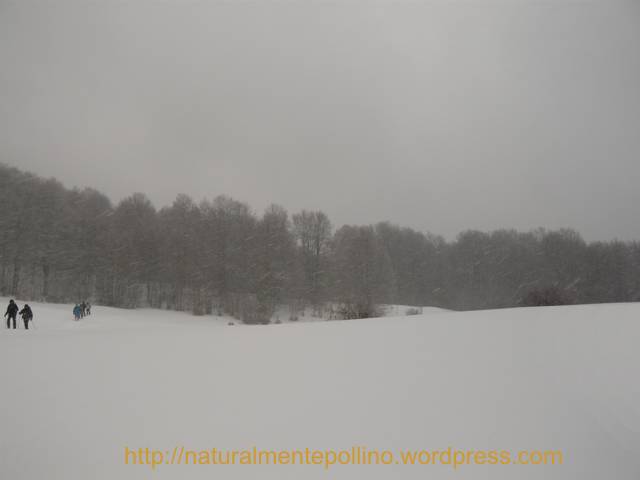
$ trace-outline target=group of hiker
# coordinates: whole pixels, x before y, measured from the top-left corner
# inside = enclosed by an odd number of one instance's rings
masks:
[[[76,304],[73,310],[74,319],[77,321],[91,314],[91,303],[83,301],[82,303]]]
[[[9,329],[12,321],[13,326],[13,330],[17,328],[16,324],[16,320],[18,313],[23,318],[25,330],[29,328],[29,324],[33,319],[33,313],[29,305],[25,304],[21,311],[18,306],[13,299],[11,299],[7,308],[7,310],[4,316],[7,317],[7,329]]]
[[[30,306],[26,303],[20,311],[20,309],[13,299],[11,299],[4,316],[7,318],[7,329],[11,328],[16,329],[17,327],[16,320],[18,315],[20,315],[24,322],[24,328],[29,330],[29,324],[33,319],[33,312]],[[83,302],[75,305],[73,309],[73,314],[76,321],[77,321],[91,314],[91,303],[84,301]]]

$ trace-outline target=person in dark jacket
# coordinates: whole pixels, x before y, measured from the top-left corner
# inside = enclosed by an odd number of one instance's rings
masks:
[[[17,305],[14,301],[15,300],[11,299],[8,306],[6,313],[5,312],[5,317],[7,317],[7,328],[10,328],[10,321],[13,320],[13,329],[16,329],[16,317],[19,309]]]
[[[81,308],[79,304],[76,304],[74,308],[73,307],[73,312],[74,318],[76,321],[80,320],[81,316]]]
[[[24,322],[25,329],[28,329],[29,327],[28,325],[30,321],[32,321],[33,317],[33,313],[31,309],[28,304],[25,304],[23,308],[19,313],[22,317]]]

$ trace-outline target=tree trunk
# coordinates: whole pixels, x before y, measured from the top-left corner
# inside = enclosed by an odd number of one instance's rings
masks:
[[[43,280],[43,285],[42,296],[44,301],[46,302],[48,298],[49,294],[50,268],[48,264],[43,264],[42,266]]]
[[[14,261],[12,282],[10,294],[14,296],[17,296],[20,279],[20,263],[17,257]]]

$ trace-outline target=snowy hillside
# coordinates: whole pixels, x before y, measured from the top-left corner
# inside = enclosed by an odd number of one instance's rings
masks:
[[[227,325],[228,319],[198,318],[185,314],[152,310],[127,311],[94,306],[93,316],[76,323],[71,320],[71,306],[33,304],[34,330],[0,330],[0,479],[140,479],[144,478],[305,479],[414,479],[437,478],[476,479],[636,479],[640,477],[640,305],[630,304],[542,308],[459,313],[431,311],[415,316],[344,322],[323,322],[262,326]],[[564,451],[565,461],[563,466],[462,466],[455,471],[448,466],[335,466],[327,471],[319,466],[159,466],[154,473],[148,466],[124,465],[124,447],[171,449],[178,444],[187,448],[346,449],[356,445],[383,449],[552,449]]]

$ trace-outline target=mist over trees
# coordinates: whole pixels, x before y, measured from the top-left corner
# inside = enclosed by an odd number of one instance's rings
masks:
[[[311,307],[319,315],[341,318],[359,318],[377,316],[379,304],[429,305],[455,309],[482,309],[527,305],[640,301],[640,245],[636,242],[586,242],[573,230],[519,232],[507,229],[491,232],[465,231],[452,241],[388,223],[366,226],[344,226],[335,230],[324,212],[301,211],[291,215],[280,206],[273,205],[257,216],[248,205],[225,196],[197,203],[185,195],[179,195],[172,205],[157,210],[145,195],[137,192],[114,206],[106,196],[92,189],[70,190],[54,179],[46,179],[0,164],[0,294],[52,302],[75,302],[85,298],[104,305],[131,308],[142,306],[191,311],[195,314],[229,314],[249,323],[270,323],[278,307],[288,307],[289,318],[296,320],[305,307]]]

